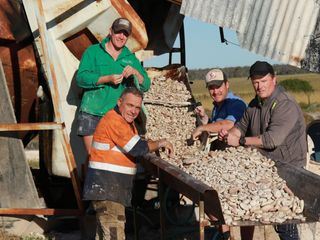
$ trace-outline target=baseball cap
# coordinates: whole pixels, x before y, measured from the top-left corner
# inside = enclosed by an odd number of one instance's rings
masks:
[[[211,69],[206,75],[206,80],[205,78],[206,85],[207,87],[211,85],[215,85],[215,86],[219,87],[221,86],[223,82],[227,80],[227,76],[226,75],[222,70],[218,69]]]
[[[274,71],[273,67],[267,62],[263,61],[257,61],[250,67],[249,74],[250,74],[248,78],[251,78],[253,76],[264,76],[268,74],[269,73],[273,75],[275,74]]]
[[[115,20],[112,25],[112,28],[115,33],[117,33],[121,31],[125,31],[128,35],[130,35],[132,30],[132,25],[130,21],[128,19],[124,18],[119,18]]]

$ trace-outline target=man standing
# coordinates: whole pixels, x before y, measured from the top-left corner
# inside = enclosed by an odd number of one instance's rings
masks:
[[[141,109],[142,99],[142,93],[136,88],[131,87],[125,89],[117,103],[116,107],[108,112],[100,121],[93,136],[92,147],[90,157],[89,166],[83,192],[84,196],[84,200],[94,200],[93,204],[97,214],[98,226],[96,239],[125,239],[124,229],[125,219],[125,206],[131,206],[131,201],[133,181],[136,171],[136,164],[137,160],[147,153],[164,148],[171,157],[173,153],[173,147],[171,143],[164,139],[155,141],[149,140],[147,141],[140,138],[134,125],[134,121]]]
[[[87,151],[89,154],[92,140],[92,136],[97,125],[100,119],[104,114],[115,106],[119,98],[125,87],[134,85],[142,91],[147,91],[150,86],[150,80],[146,72],[136,57],[125,45],[132,30],[131,22],[125,18],[118,18],[113,23],[110,29],[110,33],[107,38],[103,39],[101,43],[90,46],[84,53],[81,60],[77,74],[76,79],[78,86],[84,89],[78,120],[78,135],[82,136]]]
[[[213,69],[207,73],[205,81],[210,95],[213,100],[214,107],[212,111],[212,115],[210,119],[202,106],[198,106],[195,110],[196,114],[199,116],[201,121],[203,125],[198,126],[192,133],[192,139],[195,140],[204,132],[210,132],[208,133],[216,132],[216,133],[223,129],[230,130],[234,125],[234,124],[240,120],[246,108],[246,105],[242,99],[234,95],[229,89],[229,82],[226,75],[222,70],[218,69]],[[214,145],[219,145],[218,143],[211,146],[215,147]]]
[[[256,93],[256,97],[251,101],[243,117],[233,128],[228,131],[223,129],[219,133],[219,139],[232,146],[253,146],[259,148],[262,154],[274,160],[279,163],[284,162],[302,167],[306,165],[306,158],[307,148],[305,128],[305,123],[302,111],[292,96],[289,95],[282,87],[277,85],[275,73],[273,68],[269,63],[265,62],[257,61],[250,67],[250,76],[253,87]],[[297,226],[294,224],[275,226],[281,240],[294,239],[299,239]]]

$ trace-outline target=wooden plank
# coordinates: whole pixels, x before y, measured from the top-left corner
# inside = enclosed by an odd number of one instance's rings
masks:
[[[0,132],[0,207],[5,208],[39,207],[42,207],[33,179],[31,172],[25,157],[23,145],[20,139],[18,138],[16,132],[9,135],[2,132]],[[0,122],[14,124],[16,123],[14,112],[6,82],[5,76],[3,70],[1,60],[0,61],[0,97],[1,101],[0,108]]]
[[[64,123],[44,122],[40,123],[5,123],[7,124],[0,123],[0,132],[17,131],[36,130],[60,130],[64,128]]]
[[[20,215],[36,215],[55,216],[59,215],[62,216],[78,216],[82,215],[82,211],[78,209],[59,209],[41,208],[0,208],[0,216],[7,215],[5,216]]]

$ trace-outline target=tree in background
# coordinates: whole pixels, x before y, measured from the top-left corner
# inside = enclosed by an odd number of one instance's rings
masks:
[[[314,93],[314,90],[310,83],[304,80],[298,79],[287,79],[280,82],[279,81],[279,85],[283,86],[287,91],[296,92],[303,92],[307,95],[308,101],[308,106],[310,106],[310,96],[313,91]]]

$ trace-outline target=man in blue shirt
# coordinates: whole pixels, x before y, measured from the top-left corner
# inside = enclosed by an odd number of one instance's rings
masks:
[[[244,101],[240,98],[234,95],[229,89],[229,83],[226,74],[220,69],[212,69],[207,73],[205,81],[210,95],[213,100],[214,107],[212,113],[210,120],[202,106],[198,106],[195,110],[196,113],[200,118],[202,124],[195,129],[192,134],[192,139],[195,140],[202,134],[202,132],[216,133],[223,129],[228,130],[232,128],[236,122],[238,122],[241,118],[246,109],[246,105]],[[213,149],[216,146],[212,145]],[[216,148],[221,148],[217,146]]]

